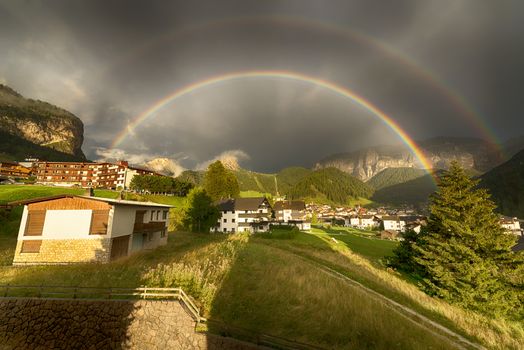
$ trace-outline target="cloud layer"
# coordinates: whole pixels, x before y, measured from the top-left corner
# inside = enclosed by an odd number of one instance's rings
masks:
[[[485,123],[501,138],[514,136],[524,129],[520,89],[523,83],[524,45],[524,3],[517,1],[484,2],[473,0],[332,1],[327,4],[301,0],[264,2],[224,1],[203,6],[185,1],[164,2],[78,1],[24,2],[0,1],[0,79],[26,96],[46,100],[72,111],[85,122],[85,153],[92,159],[126,156],[133,162],[162,157],[176,160],[185,168],[196,168],[224,151],[240,149],[251,157],[240,157],[245,165],[256,170],[273,171],[287,165],[309,165],[328,154],[372,145],[398,142],[398,137],[377,118],[354,103],[317,86],[278,79],[248,79],[201,89],[173,102],[153,115],[124,140],[117,150],[107,150],[116,135],[156,101],[178,89],[211,76],[242,70],[288,70],[329,80],[351,89],[388,113],[415,139],[444,135],[480,136],[456,100],[461,98],[478,116],[478,123]]]

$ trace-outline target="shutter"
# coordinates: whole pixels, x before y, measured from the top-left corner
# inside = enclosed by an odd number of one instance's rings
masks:
[[[109,214],[109,210],[93,210],[92,214],[91,223],[90,234],[97,235],[102,235],[107,233],[108,222]]]
[[[21,254],[22,253],[39,253],[42,241],[40,240],[26,240],[22,242]]]
[[[43,228],[45,220],[45,210],[29,210],[27,220],[24,236],[42,236]]]

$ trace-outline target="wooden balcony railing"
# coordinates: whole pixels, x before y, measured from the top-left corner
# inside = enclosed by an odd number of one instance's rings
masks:
[[[166,226],[165,222],[151,222],[147,223],[136,223],[134,224],[133,233],[144,232],[153,232],[160,231],[166,228]]]

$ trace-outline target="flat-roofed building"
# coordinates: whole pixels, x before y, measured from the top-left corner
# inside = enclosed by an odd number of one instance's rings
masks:
[[[125,161],[120,161],[116,163],[64,162],[38,162],[36,169],[37,182],[46,185],[64,186],[68,187],[72,186],[102,188],[111,189],[128,189],[132,179],[136,175],[160,175],[153,171],[148,170],[131,166]]]

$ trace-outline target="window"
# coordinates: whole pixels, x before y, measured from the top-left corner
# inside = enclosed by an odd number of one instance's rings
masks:
[[[224,227],[223,232],[227,232],[227,229],[225,228]]]
[[[45,210],[29,210],[27,220],[24,236],[41,236],[42,234],[45,218]]]
[[[166,210],[167,211],[163,211],[163,220],[166,220],[168,215],[168,211]]]
[[[95,235],[103,235],[107,233],[108,222],[109,214],[109,210],[93,210],[92,213],[91,221],[90,234]],[[136,216],[135,219],[136,221]]]
[[[232,221],[232,223],[235,223],[236,219],[233,218]]]
[[[26,240],[22,242],[21,253],[39,253],[42,241],[40,240]]]
[[[166,231],[164,228],[160,233],[160,237],[163,238],[166,236]]]
[[[231,231],[232,232],[234,233],[235,232],[235,228],[232,228]]]
[[[227,223],[227,219],[223,219],[223,222],[226,223]]]
[[[159,209],[156,213],[156,220],[158,221],[160,217],[160,211]]]
[[[152,209],[151,212],[150,221],[153,221],[154,219],[154,212]]]

